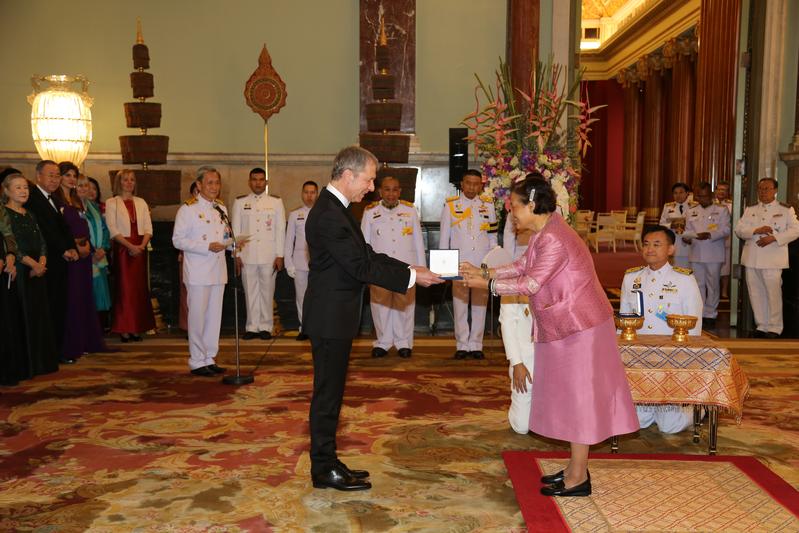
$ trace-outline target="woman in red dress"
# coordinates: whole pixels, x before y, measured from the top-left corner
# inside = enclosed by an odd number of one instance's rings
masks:
[[[149,209],[144,199],[135,196],[136,182],[134,172],[128,168],[118,172],[115,178],[113,190],[115,196],[106,201],[106,221],[113,244],[114,294],[112,331],[120,334],[122,342],[142,340],[139,334],[155,328],[155,321],[151,304],[147,266],[147,247],[153,232]]]

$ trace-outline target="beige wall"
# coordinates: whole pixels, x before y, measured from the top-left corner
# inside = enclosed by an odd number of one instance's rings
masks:
[[[288,86],[288,105],[270,121],[270,152],[278,154],[332,154],[340,147],[358,141],[358,0],[139,0],[135,2],[116,0],[0,0],[0,19],[5,23],[1,38],[0,100],[3,104],[3,127],[0,131],[0,151],[34,151],[30,135],[30,107],[25,99],[32,91],[29,81],[31,74],[80,73],[91,79],[90,95],[95,99],[93,153],[119,153],[117,136],[134,132],[125,128],[122,103],[131,100],[128,75],[132,69],[131,48],[134,41],[136,16],[142,19],[144,37],[152,58],[150,71],[155,77],[155,99],[163,104],[162,134],[170,135],[171,151],[260,154],[263,149],[263,121],[244,104],[243,85],[256,66],[262,43],[267,43],[274,65]],[[447,152],[447,127],[454,127],[473,107],[474,71],[488,79],[505,49],[505,1],[492,0],[417,0],[417,132],[422,152]]]

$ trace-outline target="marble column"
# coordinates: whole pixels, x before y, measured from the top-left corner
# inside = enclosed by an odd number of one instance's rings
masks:
[[[623,190],[622,194],[623,206],[629,212],[637,212],[640,205],[640,191],[642,160],[642,125],[643,97],[638,83],[624,83],[624,135],[623,158]]]
[[[735,95],[738,66],[738,43],[741,0],[703,0],[701,4],[701,15],[699,31],[700,43],[697,67],[697,76],[694,153],[694,181],[710,181],[713,185],[722,181],[732,182],[734,172],[735,144]]]

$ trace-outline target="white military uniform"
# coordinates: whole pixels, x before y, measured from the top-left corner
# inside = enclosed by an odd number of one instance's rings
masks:
[[[425,252],[419,216],[413,204],[405,201],[399,201],[395,207],[389,208],[382,202],[374,202],[367,206],[362,218],[361,229],[366,241],[376,252],[385,254],[411,265],[425,265]],[[415,319],[415,285],[402,294],[371,285],[370,290],[370,307],[377,336],[373,346],[387,350],[394,346],[398,349],[413,347],[413,335]]]
[[[747,208],[735,227],[735,232],[738,237],[746,241],[743,250],[741,262],[746,268],[746,280],[757,329],[763,332],[781,333],[783,329],[782,300],[782,269],[789,268],[788,244],[799,237],[799,223],[792,207],[775,200],[768,204],[759,203]],[[776,241],[763,247],[757,246],[757,241],[765,235],[752,233],[761,226],[771,226]]]
[[[276,257],[283,257],[285,234],[285,212],[282,201],[265,193],[258,195],[252,193],[236,199],[233,207],[232,222],[234,234],[243,236],[247,235],[251,238],[239,252],[242,264],[242,279],[245,292],[247,311],[246,331],[251,332],[272,331],[274,325],[273,314],[273,304],[276,274],[274,263]]]
[[[227,209],[218,199],[212,202],[199,195],[184,203],[177,212],[172,239],[174,247],[183,251],[183,281],[187,289],[188,327],[189,347],[189,366],[192,370],[213,364],[219,348],[219,343],[224,287],[227,282],[227,270],[224,251],[212,253],[208,248],[212,242],[225,243],[230,239],[230,230],[228,224],[221,215],[220,210],[227,218]]]
[[[698,284],[704,304],[702,316],[706,318],[716,319],[720,292],[720,281],[721,271],[725,258],[725,240],[730,234],[730,214],[726,207],[718,204],[712,204],[705,208],[698,204],[689,209],[686,224],[686,230],[681,238],[691,238],[689,257],[695,278]],[[704,232],[710,233],[710,238],[706,240],[695,239],[696,235]]]
[[[644,296],[644,327],[638,332],[643,335],[672,335],[672,330],[665,321],[668,314],[683,314],[697,317],[697,325],[688,333],[693,336],[700,336],[702,331],[702,301],[697,283],[690,270],[672,266],[667,263],[656,271],[647,266],[631,268],[626,271],[621,288],[620,305],[620,313],[636,313],[637,296],[633,291],[641,291]],[[663,405],[657,406],[637,405],[636,409],[641,429],[656,423],[660,431],[666,433],[678,433],[693,425],[693,408],[674,405]]]
[[[728,276],[731,272],[731,242],[732,230],[725,240],[725,261],[721,269],[721,276]],[[731,220],[733,206],[732,201],[727,199],[722,202],[715,200],[713,201],[718,205],[722,205],[727,208]]]
[[[309,267],[309,255],[305,233],[305,222],[311,208],[304,205],[289,214],[285,241],[284,264],[288,274],[294,279],[295,298],[299,320],[302,324],[302,308],[308,283]]]
[[[497,223],[495,210],[491,197],[484,195],[476,195],[472,200],[462,196],[456,196],[447,199],[442,210],[440,228],[440,248],[459,249],[459,261],[466,261],[479,267],[488,251],[497,246]],[[482,350],[482,344],[485,327],[486,306],[488,299],[488,290],[471,288],[462,283],[452,283],[454,317],[454,324],[457,350],[472,351]],[[471,298],[471,328],[468,321],[470,300]]]
[[[698,204],[687,200],[680,204],[676,202],[670,202],[665,204],[662,211],[659,224],[674,230],[678,226],[685,227],[688,209]],[[690,268],[689,250],[689,246],[680,239],[679,233],[675,243],[675,253],[673,259],[673,265],[681,267]]]
[[[533,318],[529,305],[529,298],[519,295],[501,296],[499,319],[506,356],[509,362],[509,376],[511,380],[511,403],[508,414],[509,423],[514,431],[521,434],[528,434],[532,399],[532,383],[527,382],[527,392],[519,392],[513,389],[513,367],[522,362],[532,377],[534,366],[534,345],[532,339],[532,324]],[[503,247],[507,252],[509,259],[516,260],[526,252],[530,234],[524,233],[517,235],[512,215],[508,214],[503,235]]]

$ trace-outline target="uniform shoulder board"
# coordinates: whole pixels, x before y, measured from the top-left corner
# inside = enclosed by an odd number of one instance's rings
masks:
[[[679,267],[673,267],[673,271],[686,275],[691,275],[693,272],[693,270],[689,268]]]
[[[694,201],[690,201],[689,204],[688,202],[689,208],[691,208],[695,207],[699,205],[699,203]]]
[[[269,196],[276,199],[280,199],[280,196],[278,195],[270,194]]]
[[[629,268],[625,271],[625,275],[626,274],[637,272],[642,270],[646,267],[644,266],[636,266],[638,267],[633,267]]]
[[[245,194],[243,195],[237,196],[236,199],[242,199],[250,195],[246,194]]]
[[[218,205],[224,206],[224,202],[218,198],[214,200],[214,203]]]
[[[185,201],[184,204],[188,206],[196,204],[198,201],[196,197],[192,197]]]
[[[365,207],[365,210],[368,210],[376,207],[379,205],[379,201],[373,201]]]
[[[668,202],[664,205],[667,207],[672,207],[676,206],[676,202],[675,202],[671,201],[673,202]]]
[[[450,197],[445,200],[447,203],[455,201],[459,199],[459,196],[457,195]]]
[[[481,194],[480,197],[481,200],[486,203],[493,203],[493,199],[490,195],[486,194]]]
[[[400,203],[403,205],[407,207],[415,207],[413,203],[405,200],[400,200]]]
[[[778,203],[783,207],[787,208],[791,208],[792,206],[789,204],[781,202]]]

